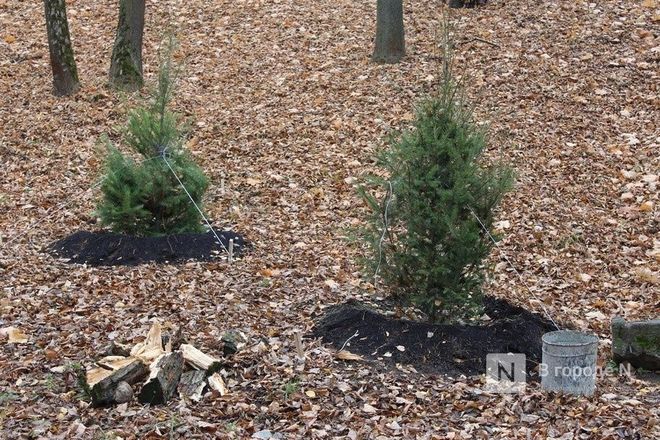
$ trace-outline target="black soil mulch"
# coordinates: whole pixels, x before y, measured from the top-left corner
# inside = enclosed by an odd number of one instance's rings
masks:
[[[47,247],[47,251],[56,257],[68,259],[68,263],[85,264],[92,266],[111,266],[122,265],[131,266],[146,263],[179,263],[191,260],[206,261],[217,259],[226,253],[211,231],[204,233],[190,233],[148,237],[139,237],[107,232],[97,232],[79,231],[53,243]],[[215,231],[225,247],[228,248],[230,239],[234,240],[233,252],[236,257],[248,246],[244,238],[230,231]]]
[[[339,348],[358,331],[358,336],[351,339],[344,349],[367,358],[380,360],[392,366],[396,363],[411,365],[419,372],[452,376],[464,375],[469,376],[485,373],[486,355],[490,353],[525,353],[527,361],[527,370],[530,378],[534,379],[536,366],[541,362],[541,338],[544,333],[555,330],[552,323],[540,316],[496,298],[485,297],[485,314],[492,319],[480,325],[459,325],[433,324],[390,318],[378,313],[355,301],[332,307],[316,325],[312,335]],[[403,347],[405,351],[400,351],[397,346]]]

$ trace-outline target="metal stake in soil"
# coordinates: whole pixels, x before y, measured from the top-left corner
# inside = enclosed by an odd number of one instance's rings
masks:
[[[191,195],[185,187],[180,179],[170,164],[166,157],[167,148],[162,150],[161,156],[163,160],[170,170],[194,206],[209,228],[222,248],[230,255],[229,251],[225,245],[224,245],[207,218],[194,200]]]

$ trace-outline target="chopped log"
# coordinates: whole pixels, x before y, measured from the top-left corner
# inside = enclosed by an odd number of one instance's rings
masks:
[[[222,397],[228,393],[226,386],[222,377],[219,373],[215,373],[208,377],[208,381],[210,388],[218,392]]]
[[[130,357],[130,346],[113,341],[111,341],[107,349],[105,354],[108,356],[117,356]]]
[[[206,354],[189,344],[182,344],[180,348],[184,359],[189,365],[198,370],[204,370],[212,372],[221,367],[221,364],[219,360]]]
[[[87,371],[86,374],[85,380],[88,386],[92,387],[106,378],[113,374],[113,370],[105,368],[100,367],[96,367]]]
[[[182,353],[178,351],[171,353],[165,354],[160,357],[154,363],[155,365],[151,367],[151,372],[147,381],[143,386],[138,396],[139,402],[153,405],[166,403],[171,398],[175,391],[183,370],[184,361]]]
[[[166,352],[163,348],[153,347],[148,349],[143,350],[132,356],[139,359],[148,366],[159,357]]]
[[[92,405],[95,407],[103,406],[115,403],[115,392],[120,382],[125,382],[130,385],[134,384],[146,376],[148,372],[147,366],[138,359],[134,359],[131,363],[115,371],[107,370],[111,373],[93,385],[88,382],[91,388]]]
[[[155,322],[150,329],[144,342],[136,344],[132,349],[130,353],[131,356],[139,358],[146,364],[150,364],[161,355],[165,352],[162,343],[162,332],[160,322]]]
[[[137,359],[132,357],[114,356],[108,356],[96,362],[101,367],[109,370],[114,371],[118,370],[130,364]]]
[[[92,387],[104,379],[112,375],[114,371],[116,371],[132,363],[138,359],[134,358],[126,358],[122,356],[108,356],[96,362],[98,366],[86,371],[86,382],[89,387]]]
[[[242,345],[246,342],[244,338],[239,331],[233,330],[229,330],[222,335],[221,340],[223,344],[223,354],[226,356],[230,356],[236,353],[239,349],[239,344]]]
[[[188,398],[193,401],[198,402],[202,397],[204,389],[206,386],[206,372],[202,370],[191,370],[182,374],[178,386],[179,396],[182,398]]]
[[[238,347],[235,341],[233,340],[227,339],[226,341],[223,337],[222,341],[223,343],[223,354],[226,356],[231,356],[238,352]]]
[[[181,344],[185,343],[185,340],[183,336],[183,332],[181,327],[178,327],[176,331],[172,335],[168,334],[164,334],[162,337],[162,344],[165,348],[165,351],[168,352],[175,351],[180,349]]]
[[[615,317],[611,322],[612,348],[613,360],[619,363],[628,362],[636,368],[642,368],[651,371],[660,370],[660,319],[645,321],[636,321],[628,322],[620,317]]]

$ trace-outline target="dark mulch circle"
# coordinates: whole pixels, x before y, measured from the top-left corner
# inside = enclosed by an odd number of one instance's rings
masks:
[[[53,243],[47,247],[47,251],[56,257],[68,259],[68,263],[86,264],[93,266],[110,266],[123,265],[130,266],[148,263],[178,263],[191,260],[202,261],[208,261],[216,259],[226,253],[212,232],[176,234],[163,236],[141,237],[105,232],[99,232],[79,231]],[[223,245],[228,248],[230,239],[234,240],[234,255],[238,256],[246,248],[247,244],[243,237],[231,231],[216,231]]]
[[[412,365],[419,372],[445,374],[451,376],[485,374],[486,354],[493,353],[522,353],[526,354],[528,374],[533,378],[535,368],[541,361],[541,338],[544,333],[555,329],[552,323],[540,316],[496,298],[485,297],[485,313],[492,319],[481,325],[457,325],[435,324],[390,318],[378,313],[356,301],[332,307],[313,329],[313,336],[340,348],[357,330],[358,334],[344,349],[371,359],[376,359],[392,366],[396,363]],[[406,351],[400,351],[396,346],[403,346]]]

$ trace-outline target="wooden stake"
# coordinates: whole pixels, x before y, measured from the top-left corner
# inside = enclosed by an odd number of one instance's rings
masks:
[[[302,341],[302,336],[300,331],[296,330],[294,334],[294,338],[297,354],[299,360],[304,361],[305,357],[304,348],[303,350]]]
[[[233,256],[234,240],[232,239],[229,240],[228,257],[228,262],[231,263],[233,262]]]

